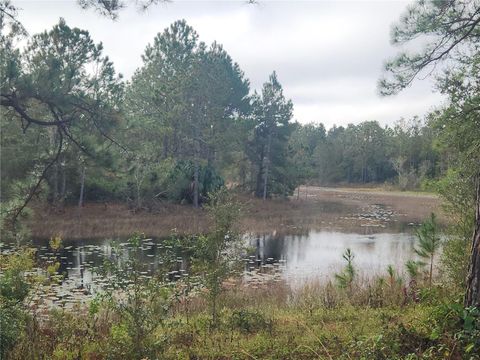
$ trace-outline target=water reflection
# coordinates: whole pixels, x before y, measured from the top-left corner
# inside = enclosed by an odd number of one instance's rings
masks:
[[[299,285],[311,279],[330,280],[344,265],[341,254],[349,247],[355,255],[354,264],[360,274],[368,277],[385,272],[387,266],[392,265],[400,271],[407,260],[415,258],[414,249],[415,237],[409,233],[385,233],[365,232],[361,234],[327,231],[304,230],[297,229],[292,234],[274,233],[260,235],[246,234],[245,239],[252,252],[246,260],[246,271],[245,278],[260,283],[265,277],[259,275],[274,275],[267,278],[277,282],[280,276],[293,286]],[[95,268],[101,266],[106,258],[110,259],[115,256],[128,256],[129,250],[127,243],[121,243],[124,250],[120,253],[116,252],[112,240],[100,240],[72,241],[64,240],[62,248],[55,252],[48,248],[48,241],[37,241],[33,244],[38,250],[37,255],[39,260],[46,263],[54,261],[60,262],[59,272],[65,276],[59,293],[54,296],[64,299],[67,292],[78,291],[84,295],[90,295],[107,280],[97,274]],[[162,239],[154,240],[148,239],[141,244],[139,257],[152,271],[157,268],[162,261],[162,254],[167,246]],[[172,279],[187,268],[185,260],[179,257],[177,261],[178,269],[172,272]]]
[[[384,273],[387,266],[392,265],[400,271],[404,270],[403,266],[406,261],[416,257],[413,248],[416,239],[411,233],[380,233],[365,235],[326,231],[311,231],[303,235],[272,234],[257,236],[249,235],[249,244],[255,251],[256,258],[263,263],[282,260],[286,264],[283,271],[283,276],[290,283],[301,282],[314,278],[326,279],[330,278],[343,267],[342,254],[348,247],[352,250],[355,256],[354,263],[361,274],[370,276],[377,274]]]

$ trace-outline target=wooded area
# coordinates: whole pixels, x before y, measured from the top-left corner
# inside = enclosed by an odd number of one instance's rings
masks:
[[[402,189],[427,189],[439,191],[455,207],[468,208],[463,213],[473,215],[475,198],[474,179],[478,178],[480,144],[478,112],[478,39],[479,5],[475,2],[414,5],[393,29],[392,40],[393,44],[405,44],[420,35],[437,34],[423,51],[413,56],[403,52],[385,65],[386,75],[378,84],[382,95],[391,95],[410,85],[418,75],[439,67],[437,87],[449,98],[446,106],[426,115],[424,119],[401,119],[392,127],[383,127],[371,119],[355,126],[325,128],[321,122],[303,125],[292,118],[293,103],[285,97],[279,80],[274,70],[259,92],[252,90],[241,68],[218,43],[207,44],[201,41],[196,31],[183,20],[177,21],[159,33],[145,49],[142,65],[128,82],[115,72],[114,65],[87,31],[69,27],[62,18],[51,30],[29,36],[17,18],[16,7],[4,0],[1,7],[2,42],[1,97],[2,123],[1,194],[3,223],[16,235],[19,218],[27,215],[27,205],[32,199],[40,198],[60,208],[66,204],[83,205],[85,201],[125,201],[134,209],[152,209],[163,201],[190,202],[197,208],[211,192],[226,184],[263,198],[291,195],[298,185],[311,183],[322,184],[385,182],[398,185]],[[90,2],[96,7],[109,13],[109,6]],[[26,41],[26,47],[18,47],[19,41]]]
[[[293,359],[290,336],[281,352],[274,344],[273,325],[256,312],[228,313],[239,303],[279,310],[283,317],[276,325],[292,326],[297,349],[308,348],[303,358],[318,352],[343,358],[349,348],[354,358],[478,358],[480,326],[480,89],[480,1],[415,1],[392,27],[391,42],[400,49],[395,57],[386,61],[377,91],[383,96],[394,96],[419,79],[434,78],[436,88],[446,100],[431,112],[385,126],[373,119],[327,129],[321,121],[307,124],[294,117],[294,104],[284,93],[279,75],[272,69],[261,89],[253,90],[242,68],[217,41],[209,44],[183,19],[160,31],[144,50],[142,63],[131,78],[123,79],[102,47],[86,30],[70,27],[62,17],[52,29],[29,35],[18,18],[18,9],[10,0],[0,0],[0,46],[1,237],[20,245],[30,239],[25,220],[32,216],[31,204],[50,209],[52,215],[93,202],[127,204],[133,217],[139,212],[154,212],[170,202],[204,209],[213,223],[210,233],[170,240],[164,248],[184,251],[198,278],[173,282],[142,277],[145,264],[131,258],[106,265],[119,289],[135,299],[123,306],[112,294],[108,305],[94,302],[82,321],[97,347],[93,350],[84,344],[72,353],[113,354],[113,358],[158,356],[166,348],[173,359],[179,349],[191,355],[190,345],[198,346],[195,351],[212,351],[210,333],[216,328],[240,329],[258,326],[270,345],[252,344],[255,353]],[[293,292],[273,293],[272,287],[250,298],[230,293],[222,298],[225,286],[236,274],[242,237],[235,227],[240,209],[233,195],[255,196],[262,205],[274,197],[288,199],[300,185],[348,185],[381,184],[390,189],[434,192],[440,195],[449,224],[443,240],[434,214],[416,229],[416,254],[426,261],[406,262],[408,281],[390,265],[385,276],[360,284],[350,248],[343,253],[347,266],[335,276],[337,288],[330,283],[314,291],[307,286],[299,297]],[[35,268],[32,253],[19,246],[16,252],[3,254],[0,281],[0,325],[7,327],[10,317],[25,326],[9,327],[9,339],[0,341],[0,353],[21,359],[33,342],[39,355],[55,352],[36,341],[49,332],[30,334],[29,320],[40,328],[23,305],[33,283],[23,275]],[[126,4],[120,1],[80,0],[79,5],[115,19]],[[291,318],[297,316],[305,322],[321,319],[310,327],[323,334],[314,336],[303,344],[304,324]],[[354,330],[349,319],[339,346],[336,331],[337,324],[353,317],[358,322]],[[136,234],[128,241],[138,251],[148,239]],[[189,324],[189,309],[176,318],[194,299],[195,325]],[[53,235],[49,244],[54,255],[61,246],[61,238]],[[59,265],[51,263],[47,269],[49,281],[55,277]],[[365,335],[366,322],[372,320],[377,336]],[[442,249],[438,284],[435,278],[436,255]],[[231,321],[225,326],[219,307],[222,301]],[[96,328],[99,317],[104,315],[109,330]],[[151,0],[137,3],[146,8],[163,1]],[[64,327],[77,325],[63,313]],[[170,254],[174,264],[185,260],[177,254]],[[421,280],[420,267],[428,267],[427,277]],[[267,302],[273,298],[283,299],[280,305]],[[326,328],[323,321],[331,321],[341,316]],[[232,349],[231,359],[241,353]],[[185,283],[184,293],[175,293]],[[227,344],[223,337],[216,344]],[[77,343],[69,340],[63,346]]]
[[[161,201],[189,202],[198,207],[208,193],[227,183],[264,198],[290,195],[299,184],[312,183],[318,184],[386,182],[399,185],[403,189],[417,189],[444,175],[455,160],[456,149],[435,144],[438,131],[435,120],[401,119],[392,127],[383,127],[374,121],[326,130],[322,123],[301,125],[292,118],[293,103],[285,98],[278,78],[273,71],[260,93],[250,91],[249,83],[241,69],[218,43],[207,45],[199,41],[197,33],[183,21],[176,22],[159,34],[145,50],[142,64],[131,80],[125,82],[115,73],[113,65],[86,31],[71,28],[62,20],[53,30],[32,36],[24,52],[8,47],[4,49],[9,57],[2,94],[2,202],[15,201],[37,192],[53,205],[82,204],[86,201],[123,201],[138,209],[153,207]],[[7,40],[12,47],[17,35],[14,31]],[[36,185],[43,178],[43,189]]]

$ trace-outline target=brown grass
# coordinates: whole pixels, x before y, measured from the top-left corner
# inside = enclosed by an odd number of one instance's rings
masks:
[[[55,234],[67,239],[104,238],[118,238],[127,237],[136,232],[144,233],[149,236],[162,237],[167,236],[176,231],[180,234],[187,234],[200,233],[207,230],[207,220],[204,211],[187,206],[168,204],[158,212],[132,212],[125,204],[107,204],[89,203],[80,209],[76,207],[67,207],[61,212],[48,207],[44,208],[35,208],[35,216],[30,223],[32,235],[39,238],[48,238]]]
[[[241,229],[246,232],[268,233],[267,232],[303,233],[311,229],[325,229],[357,232],[361,225],[358,215],[371,205],[379,204],[390,209],[394,212],[392,219],[397,224],[423,221],[432,211],[440,214],[440,221],[446,221],[440,210],[440,201],[436,196],[429,194],[394,192],[372,189],[301,187],[299,199],[296,194],[288,199],[274,199],[265,201],[244,195],[239,195],[239,199],[244,205],[244,215],[241,221]],[[35,207],[35,216],[30,222],[33,237],[48,238],[55,234],[67,239],[104,238],[116,238],[127,237],[135,232],[142,232],[148,236],[159,237],[169,236],[174,230],[180,234],[194,234],[208,231],[209,223],[205,211],[185,205],[166,204],[155,212],[131,212],[125,204],[103,204],[91,203],[80,209],[70,206],[60,212],[48,207]]]

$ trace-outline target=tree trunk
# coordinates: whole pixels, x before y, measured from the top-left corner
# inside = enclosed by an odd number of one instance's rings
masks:
[[[261,197],[262,195],[263,182],[264,164],[265,160],[264,151],[264,146],[262,146],[262,148],[260,156],[260,163],[256,179],[255,196],[257,197]]]
[[[199,157],[195,156],[194,163],[194,186],[193,193],[194,191],[193,198],[193,204],[195,208],[199,208],[199,169],[198,158]]]
[[[429,280],[429,284],[431,287],[432,283],[433,269],[433,263],[434,257],[432,252],[430,260],[430,265]]]
[[[163,159],[166,159],[168,156],[169,144],[168,143],[169,139],[167,134],[166,133],[163,137],[163,153],[162,155]]]
[[[82,168],[81,176],[80,181],[80,191],[79,202],[78,204],[79,208],[83,207],[84,195],[85,174],[86,169],[85,165],[83,165]]]
[[[195,123],[194,128],[194,177],[193,200],[193,204],[195,208],[199,208],[199,160],[200,152],[199,133],[197,125]]]
[[[480,175],[478,175],[476,181],[476,200],[475,223],[475,227],[472,244],[471,258],[469,266],[469,272],[467,278],[467,286],[465,298],[465,307],[473,306],[480,307]]]
[[[265,172],[264,176],[263,193],[263,200],[266,200],[267,196],[267,191],[268,177],[269,171],[270,155],[271,139],[271,135],[269,132],[268,139],[267,148],[266,153],[265,160]]]
[[[59,196],[59,187],[58,180],[59,176],[58,175],[59,171],[58,166],[59,168],[58,162],[54,165],[53,184],[53,202],[56,207]]]
[[[62,171],[61,175],[62,175],[61,189],[60,192],[62,203],[62,205],[65,200],[66,194],[66,166],[65,159],[63,159],[62,164],[62,168],[61,166]]]

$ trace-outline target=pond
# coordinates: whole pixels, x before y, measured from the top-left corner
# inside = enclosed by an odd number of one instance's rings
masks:
[[[328,280],[344,266],[343,253],[349,247],[355,255],[354,264],[360,275],[369,277],[384,273],[387,266],[392,265],[402,273],[405,261],[415,258],[414,245],[416,240],[412,232],[387,232],[385,228],[380,232],[370,230],[363,228],[363,233],[350,233],[327,230],[304,230],[300,233],[293,233],[245,234],[245,240],[251,255],[245,259],[245,280],[254,286],[265,281],[284,281],[294,288],[308,281],[315,280]],[[93,240],[75,241],[63,240],[61,249],[55,253],[49,248],[47,240],[37,240],[32,243],[38,250],[37,255],[40,261],[47,261],[53,257],[60,261],[59,273],[64,274],[65,278],[62,285],[49,290],[44,299],[54,303],[65,301],[72,304],[90,299],[98,286],[105,282],[94,270],[102,264],[105,258],[111,257],[114,250],[113,240]],[[161,255],[164,248],[163,240],[147,239],[142,244],[140,251],[141,260],[146,263],[151,270],[155,269],[162,260]],[[179,259],[179,265],[176,271],[172,271],[172,277],[179,277],[186,269],[186,264]],[[116,242],[128,252],[128,244]],[[7,251],[8,246],[4,244],[1,251]]]
[[[348,247],[354,254],[353,263],[360,277],[367,278],[386,274],[386,267],[391,265],[400,273],[404,273],[404,262],[416,258],[414,247],[416,240],[414,230],[420,219],[408,219],[388,206],[375,202],[365,203],[365,197],[361,197],[357,206],[348,206],[341,204],[319,201],[314,208],[307,211],[285,211],[278,214],[286,217],[266,219],[276,231],[257,230],[244,234],[245,244],[249,249],[249,255],[244,259],[245,263],[243,279],[250,286],[256,286],[272,281],[281,281],[294,288],[313,280],[328,281],[346,265],[342,255]],[[61,285],[45,289],[45,294],[38,295],[52,303],[73,304],[86,301],[93,296],[97,288],[106,285],[107,281],[94,270],[115,253],[115,244],[120,244],[124,248],[123,256],[129,253],[129,247],[125,240],[104,239],[63,239],[61,249],[54,253],[49,247],[49,240],[34,240],[32,245],[37,248],[38,260],[46,262],[54,260],[60,262],[59,272],[65,276]],[[144,240],[139,250],[141,261],[145,263],[151,272],[158,267],[166,246],[161,237]],[[178,279],[188,272],[185,260],[178,257],[176,268],[170,275],[170,279]],[[2,252],[9,251],[10,246],[4,243],[1,247]]]
[[[250,237],[250,246],[255,248],[255,256],[262,264],[272,262],[282,262],[282,277],[291,285],[297,285],[312,280],[328,280],[345,265],[342,255],[347,248],[351,249],[354,255],[354,264],[360,275],[369,277],[384,273],[388,265],[392,265],[398,271],[402,272],[405,262],[416,257],[414,251],[415,237],[411,232],[393,233],[382,232],[369,234],[349,233],[334,231],[322,231],[313,230],[301,235],[270,234]]]

